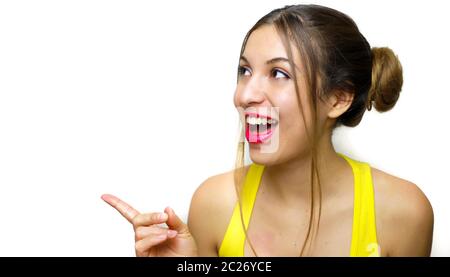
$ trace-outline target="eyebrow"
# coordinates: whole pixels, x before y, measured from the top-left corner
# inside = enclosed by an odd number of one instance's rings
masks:
[[[278,62],[289,62],[289,59],[282,57],[277,57],[273,58],[267,61],[266,62],[267,65],[272,64]],[[247,58],[246,57],[242,55],[240,58],[240,60],[243,60],[244,62],[249,63]]]

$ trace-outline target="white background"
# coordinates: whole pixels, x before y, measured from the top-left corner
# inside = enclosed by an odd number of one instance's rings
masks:
[[[238,119],[232,100],[236,82],[236,68],[241,44],[245,34],[258,19],[273,9],[303,1],[252,1],[12,1],[0,1],[0,256],[134,256],[133,229],[123,218],[99,198],[103,192],[116,194],[142,211],[161,211],[168,204],[186,220],[192,193],[201,182],[210,176],[232,169],[235,156]],[[366,114],[358,127],[336,129],[335,149],[387,172],[416,183],[430,199],[435,213],[433,256],[450,256],[450,221],[446,213],[450,210],[448,172],[448,163],[450,135],[448,131],[449,70],[448,10],[443,1],[379,1],[308,1],[335,8],[351,16],[372,46],[389,46],[397,53],[404,67],[404,87],[398,104],[392,111],[382,114],[373,111]]]

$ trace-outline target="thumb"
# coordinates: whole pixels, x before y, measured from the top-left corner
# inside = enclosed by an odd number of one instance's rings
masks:
[[[187,233],[189,232],[188,227],[175,213],[172,208],[168,207],[166,207],[164,211],[164,212],[168,214],[168,219],[166,222],[170,229],[176,230],[179,233]]]

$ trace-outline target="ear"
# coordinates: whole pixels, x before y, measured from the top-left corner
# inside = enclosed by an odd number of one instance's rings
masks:
[[[355,94],[350,92],[344,91],[336,91],[327,99],[328,105],[328,114],[327,112],[328,117],[332,118],[336,118],[338,117],[346,111],[348,110],[352,103],[354,95]]]

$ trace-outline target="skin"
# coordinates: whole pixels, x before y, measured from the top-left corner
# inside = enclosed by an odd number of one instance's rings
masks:
[[[298,256],[307,232],[310,210],[310,163],[311,155],[305,128],[311,128],[311,110],[302,71],[303,66],[301,57],[294,51],[294,64],[299,84],[303,115],[297,104],[292,70],[287,62],[265,63],[275,57],[288,57],[283,45],[273,25],[265,25],[254,31],[249,38],[240,65],[245,68],[239,79],[234,98],[235,106],[243,109],[256,108],[279,107],[279,146],[274,153],[262,153],[259,144],[250,144],[250,156],[253,162],[266,165],[258,192],[248,232],[253,246],[259,256]],[[237,199],[232,171],[207,178],[193,194],[187,226],[167,207],[167,228],[155,229],[154,214],[140,214],[116,197],[108,196],[103,199],[114,207],[131,222],[140,235],[136,235],[136,253],[140,256],[217,256],[222,241]],[[308,252],[309,256],[349,256],[353,216],[353,174],[350,165],[335,152],[331,139],[331,127],[337,118],[349,108],[353,97],[351,93],[339,91],[320,103],[318,120],[321,132],[318,142],[319,156],[318,164],[320,175],[322,194],[321,219],[318,233]],[[430,256],[433,228],[433,211],[428,199],[415,184],[372,167],[371,172],[374,185],[377,233],[381,256]],[[245,256],[254,256],[246,240]],[[154,240],[154,233],[165,233],[159,240]],[[168,229],[179,232],[169,237]]]
[[[136,256],[141,257],[166,257],[189,256],[197,256],[198,252],[196,244],[194,239],[190,233],[186,224],[182,222],[170,207],[166,207],[163,213],[156,212],[154,213],[141,213],[120,199],[110,194],[104,194],[101,198],[107,203],[117,210],[133,226],[135,233],[135,246]],[[165,223],[167,227],[160,226]]]

